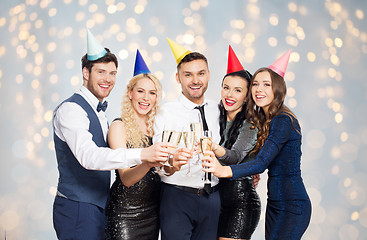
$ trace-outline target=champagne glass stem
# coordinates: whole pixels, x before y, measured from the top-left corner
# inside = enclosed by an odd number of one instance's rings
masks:
[[[188,159],[188,170],[186,174],[186,175],[190,176],[191,175],[190,164],[190,159]]]

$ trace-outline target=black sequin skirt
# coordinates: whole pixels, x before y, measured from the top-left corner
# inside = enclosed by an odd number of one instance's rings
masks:
[[[260,199],[253,185],[253,181],[251,177],[246,177],[246,178],[234,180],[224,179],[220,179],[219,186],[219,190],[221,198],[221,211],[218,230],[218,237],[222,237],[238,239],[250,239],[258,224],[260,218],[261,208],[261,204]]]
[[[117,174],[117,178],[110,190],[110,198],[106,210],[107,222],[106,231],[107,239],[122,240],[157,240],[159,235],[159,208],[160,190],[161,186],[160,177],[151,169],[140,181],[128,188],[123,185]]]

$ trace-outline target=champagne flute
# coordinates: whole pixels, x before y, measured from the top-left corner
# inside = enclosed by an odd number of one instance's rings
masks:
[[[187,132],[182,132],[183,136],[185,147],[191,150],[192,150],[195,142],[195,132],[193,131],[189,131]],[[188,159],[188,170],[187,175],[189,176],[191,175],[190,168],[190,159]]]
[[[162,135],[162,142],[169,142],[170,137],[173,131],[167,130],[163,130]],[[162,165],[169,166],[169,164],[167,162],[169,158],[169,155],[167,161]]]
[[[190,123],[190,130],[195,133],[195,137],[194,139],[195,143],[199,142],[200,141],[200,137],[203,135],[203,130],[202,123],[200,122],[192,122],[194,123]],[[196,160],[195,164],[200,164],[200,160],[198,155],[197,158],[197,162]]]
[[[162,135],[161,143],[162,142],[168,142],[170,136],[172,131],[168,130],[163,130]],[[165,173],[165,172],[163,168],[164,164],[166,166],[168,165],[166,161],[162,166],[158,167],[155,168],[155,172],[159,175],[164,175]],[[169,159],[169,156],[168,157]]]
[[[164,130],[163,132],[162,137],[162,142],[164,141],[175,144],[177,146],[179,144],[182,134],[182,132],[176,131],[167,131],[167,133],[166,134]],[[170,155],[169,155],[167,161],[163,165],[170,166],[168,162]],[[169,149],[173,150],[176,148],[172,147],[168,147]]]
[[[201,136],[202,136],[203,132],[203,126],[200,113],[197,113],[197,121],[193,122],[190,123],[190,130],[194,132],[195,132],[195,138],[198,142],[199,141]]]
[[[202,124],[201,122],[193,122],[195,123],[190,123],[190,130],[193,132],[195,132],[196,138],[199,139],[202,134],[203,129]]]
[[[182,132],[173,131],[169,130],[164,130],[162,133],[162,142],[168,142],[173,143],[176,145],[178,145],[180,141],[182,133]],[[163,165],[157,169],[157,167],[155,172],[159,175],[163,176],[167,174],[166,173],[164,170],[164,166],[172,167],[171,166],[169,163],[170,154],[169,154],[167,159]],[[176,149],[173,147],[168,147],[168,149]]]
[[[200,139],[200,147],[203,154],[203,156],[205,156],[204,151],[210,151],[212,148],[212,132],[210,130],[206,130],[205,129],[204,134]],[[209,179],[208,178],[208,173],[205,173],[204,185],[206,183],[210,183]]]
[[[177,147],[179,143],[182,135],[182,132],[180,131],[171,131],[171,133],[169,137],[168,142],[175,144]],[[176,148],[171,148],[174,149]]]
[[[170,136],[172,131],[168,130],[163,130],[162,135],[162,140],[160,141],[164,142],[168,142]]]

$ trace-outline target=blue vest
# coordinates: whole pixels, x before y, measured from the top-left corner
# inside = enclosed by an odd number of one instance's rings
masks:
[[[68,199],[76,201],[90,203],[98,206],[104,209],[106,206],[109,194],[110,182],[110,171],[106,171],[88,170],[81,166],[71,151],[66,142],[62,141],[54,132],[54,138],[55,148],[58,165],[59,174],[58,191],[67,197]],[[98,117],[93,109],[85,99],[80,94],[75,94],[63,102],[73,102],[81,106],[87,114],[89,119],[89,131],[92,135],[92,138],[98,147],[107,147],[107,144],[104,138],[102,129]]]

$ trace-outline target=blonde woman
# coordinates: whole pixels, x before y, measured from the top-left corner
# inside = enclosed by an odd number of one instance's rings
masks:
[[[110,199],[106,209],[107,221],[107,227],[106,229],[107,239],[137,239],[141,240],[146,239],[158,239],[159,229],[159,212],[160,178],[153,170],[154,165],[147,163],[143,163],[132,168],[116,170],[116,179],[110,190]],[[134,73],[134,77],[128,83],[126,92],[123,98],[121,118],[115,119],[109,128],[108,137],[108,144],[112,149],[119,148],[140,148],[150,146],[152,142],[154,119],[156,115],[159,101],[161,97],[161,86],[159,81],[155,76],[151,74],[138,50],[137,53]]]

